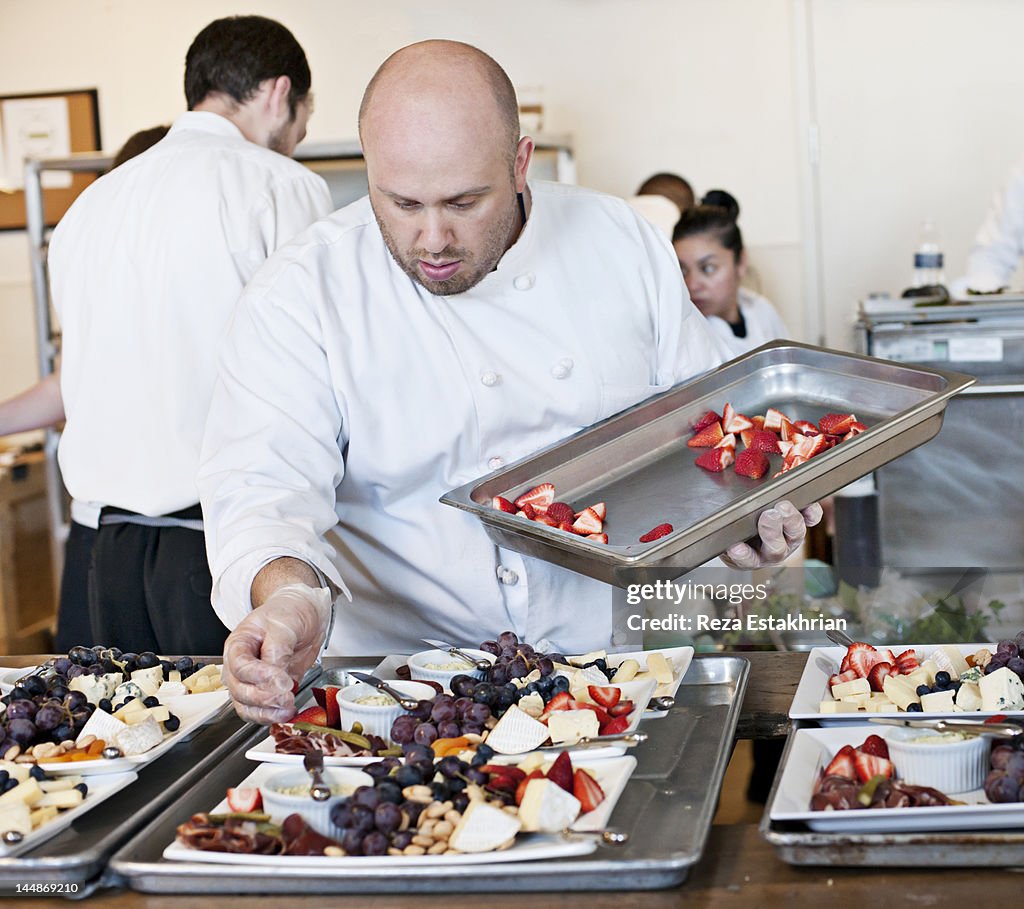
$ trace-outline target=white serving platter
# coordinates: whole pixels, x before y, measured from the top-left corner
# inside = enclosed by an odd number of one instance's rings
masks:
[[[58,813],[56,817],[38,827],[16,844],[7,844],[0,840],[0,857],[13,857],[32,849],[68,827],[79,817],[135,781],[137,777],[135,772],[106,773],[87,781],[88,791],[81,804],[72,809]]]
[[[889,731],[885,726],[863,723],[855,725],[797,729],[769,812],[772,822],[802,822],[815,832],[848,833],[902,833],[952,830],[991,831],[1024,826],[1024,802],[991,804],[981,790],[952,795],[964,805],[836,811],[811,811],[810,805],[814,783],[820,771],[843,745],[849,744],[857,747],[870,734],[886,737]]]
[[[511,848],[494,852],[431,856],[271,856],[210,852],[192,849],[176,840],[165,848],[163,855],[166,860],[231,865],[265,865],[270,863],[282,869],[309,868],[331,869],[340,868],[384,870],[402,865],[412,865],[425,868],[530,861],[588,854],[596,849],[596,840],[590,837],[578,838],[541,834],[521,834]],[[606,795],[604,802],[573,825],[578,831],[597,829],[606,826],[615,805],[636,765],[635,759],[628,756],[612,760],[588,761],[574,761],[574,767],[591,769]],[[269,764],[261,764],[240,783],[239,787],[260,787],[278,768]],[[210,813],[223,813],[230,810],[225,798]]]
[[[993,715],[993,712],[973,711],[914,713],[895,711],[872,713],[861,711],[853,713],[825,714],[820,712],[820,702],[831,697],[827,680],[837,672],[847,649],[841,646],[815,648],[810,651],[789,711],[789,718],[796,720],[808,720],[830,725],[845,725],[863,723],[868,717],[899,718],[982,718]],[[889,647],[896,655],[908,649],[914,649],[924,660],[941,645],[906,644]],[[997,645],[992,643],[953,644],[964,656],[985,648],[995,653]],[[1024,710],[1000,712],[1007,716],[1024,716]]]

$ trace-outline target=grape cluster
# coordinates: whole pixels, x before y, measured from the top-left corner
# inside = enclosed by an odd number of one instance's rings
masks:
[[[429,747],[437,738],[455,738],[467,733],[481,734],[493,712],[484,699],[448,694],[438,694],[432,698],[420,700],[415,709],[396,718],[391,726],[390,737],[395,743],[401,745],[416,744]],[[487,685],[470,679],[474,685]],[[469,678],[468,676],[458,676],[455,678]]]
[[[996,745],[991,752],[991,770],[987,776],[984,785],[985,794],[992,803],[1000,803],[1024,801],[1024,745],[1018,738],[1016,746],[1005,743]]]
[[[529,643],[521,642],[513,631],[503,631],[496,639],[483,642],[479,649],[495,656],[496,660],[490,669],[488,679],[494,685],[501,686],[514,679],[526,677],[535,668],[544,677],[554,674],[554,662],[566,662],[562,655],[555,653],[538,653]]]
[[[997,649],[984,669],[985,674],[989,674],[1005,666],[1024,680],[1024,630],[1012,640],[1003,640],[998,643]]]
[[[516,704],[525,696],[539,692],[546,704],[558,691],[569,691],[569,679],[563,676],[551,675],[544,676],[521,687],[512,682],[500,686],[490,682],[481,682],[469,676],[459,675],[452,678],[451,683],[452,691],[459,699],[468,698],[485,705],[495,717],[501,717],[511,705]]]

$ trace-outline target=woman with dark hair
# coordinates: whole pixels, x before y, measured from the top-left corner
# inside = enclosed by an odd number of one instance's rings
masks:
[[[673,243],[691,299],[715,330],[738,352],[744,352],[776,338],[788,336],[788,330],[767,298],[740,286],[748,266],[740,230],[736,222],[740,208],[734,197],[722,190],[713,190],[706,194],[700,205],[685,211],[674,228]]]

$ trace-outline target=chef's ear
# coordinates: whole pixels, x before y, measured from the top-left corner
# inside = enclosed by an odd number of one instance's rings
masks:
[[[529,136],[524,136],[519,141],[517,147],[514,165],[514,177],[515,187],[517,192],[523,192],[525,188],[528,168],[531,160],[534,147],[533,141]]]
[[[290,77],[286,75],[282,75],[270,80],[270,89],[267,99],[268,106],[271,112],[277,119],[283,112],[290,120],[291,116],[291,110],[289,106],[289,96],[292,85]]]

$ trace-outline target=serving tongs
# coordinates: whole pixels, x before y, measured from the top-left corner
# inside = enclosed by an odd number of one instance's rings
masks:
[[[353,670],[349,670],[349,675],[389,695],[399,703],[403,709],[410,711],[415,709],[419,702],[417,699],[409,697],[391,686],[386,682],[373,675]]]
[[[312,780],[310,788],[310,796],[316,801],[322,802],[328,800],[331,796],[331,787],[325,783],[322,775],[324,770],[324,755],[322,751],[316,750],[305,753],[303,761],[305,769],[309,773]]]
[[[475,657],[463,650],[455,646],[445,642],[429,639],[421,639],[424,643],[441,650],[445,651],[451,655],[456,656],[472,665],[477,671],[488,672],[493,668],[492,662],[484,659]]]
[[[869,721],[877,724],[933,730],[939,732],[955,732],[971,736],[990,735],[1002,738],[1014,738],[1024,734],[1024,727],[1015,723],[983,723],[972,720],[942,719],[907,719],[876,717],[870,717]]]
[[[635,747],[648,739],[648,734],[636,732],[607,735],[586,736],[573,743],[568,742],[556,745],[544,746],[534,749],[539,752],[562,751],[567,749],[601,747],[610,744],[623,744],[627,747]]]

